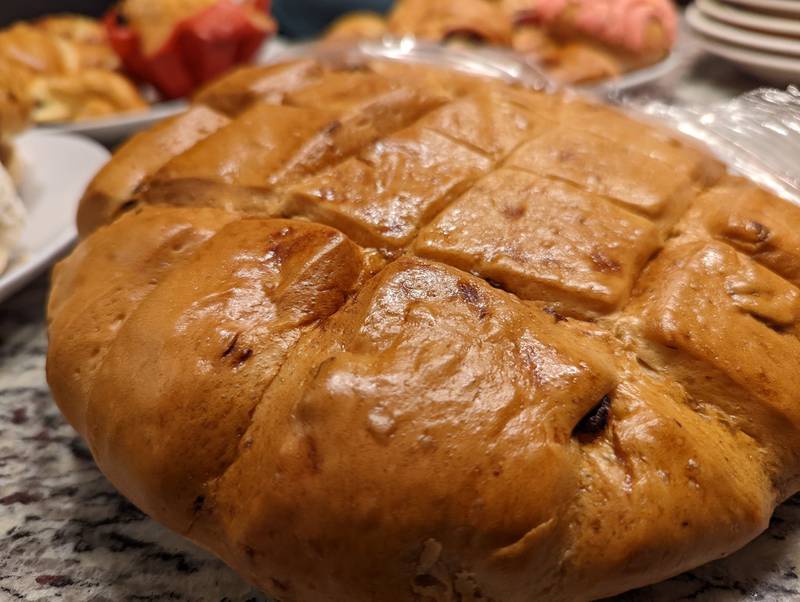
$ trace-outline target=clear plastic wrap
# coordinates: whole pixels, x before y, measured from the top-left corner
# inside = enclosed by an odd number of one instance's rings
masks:
[[[758,89],[727,102],[711,106],[671,106],[654,99],[616,100],[627,112],[667,124],[686,135],[702,142],[734,171],[751,179],[787,199],[800,205],[800,89],[791,87],[785,91],[766,88]],[[409,63],[417,63],[515,82],[534,89],[554,90],[559,87],[533,65],[522,61],[513,53],[495,49],[454,49],[417,41],[411,38],[341,45],[315,44],[295,46],[279,56],[279,60],[307,56],[336,64],[355,64],[371,60],[391,60]],[[570,93],[585,94],[606,101],[614,96],[602,88]]]
[[[274,57],[276,62],[293,58],[309,57],[338,66],[349,64],[356,64],[372,60],[387,60],[408,63],[416,63],[514,82],[536,89],[552,89],[556,87],[548,77],[534,66],[523,61],[509,51],[492,48],[477,48],[461,49],[454,47],[446,47],[410,38],[388,39],[380,41],[365,41],[354,43],[312,43],[292,46]]]
[[[631,102],[627,106],[671,125],[683,133],[704,143],[734,171],[746,176],[783,197],[800,204],[800,90],[793,86],[784,91],[767,88],[757,89],[730,101],[708,107],[675,107],[657,101]]]

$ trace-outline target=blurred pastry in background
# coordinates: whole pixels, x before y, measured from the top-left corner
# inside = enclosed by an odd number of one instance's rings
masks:
[[[0,83],[4,106],[2,120],[30,120],[35,123],[67,122],[105,116],[109,114],[146,109],[147,105],[138,89],[122,75],[114,70],[119,67],[119,61],[106,39],[104,30],[98,22],[82,17],[66,15],[46,18],[37,22],[16,24],[0,32]],[[3,133],[10,131],[4,127]]]
[[[18,23],[0,32],[0,60],[6,67],[15,67],[33,74],[62,73],[74,68],[77,57],[74,48],[57,36],[52,35],[30,23]]]
[[[329,29],[326,40],[378,39],[386,35],[394,37],[411,36],[435,42],[482,44],[511,48],[540,66],[554,79],[563,83],[587,83],[615,77],[629,71],[657,63],[668,55],[674,43],[677,30],[677,11],[671,0],[399,0],[386,19],[375,13],[353,13],[343,17]]]
[[[134,110],[145,110],[148,106],[135,86],[123,75],[108,70],[92,69],[73,74],[34,79],[29,89],[29,94],[33,102],[31,117],[37,123],[52,123],[82,120],[101,117]]]
[[[14,180],[18,182],[21,174],[14,149],[14,138],[28,127],[30,123],[30,106],[25,98],[20,95],[17,74],[0,69],[0,165],[8,171]]]
[[[118,70],[121,66],[121,61],[109,44],[104,27],[101,22],[91,18],[78,15],[56,15],[43,18],[35,23],[41,30],[55,37],[70,42],[77,59],[78,68],[95,69]]]
[[[276,32],[277,26],[269,14],[270,2],[266,0],[123,0],[104,18],[110,41],[128,71],[140,79],[153,85],[168,99],[188,96],[202,85],[241,63],[249,61],[256,53],[267,37]]]
[[[503,10],[513,26],[513,49],[538,58],[541,63],[557,80],[572,83],[603,79],[658,62],[668,55],[675,41],[677,30],[677,11],[671,0],[502,0]]]

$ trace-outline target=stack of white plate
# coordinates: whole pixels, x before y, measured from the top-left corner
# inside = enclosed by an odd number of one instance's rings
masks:
[[[761,78],[780,85],[800,84],[800,0],[698,0],[695,4],[689,7],[686,14],[688,23],[697,36],[702,47],[709,52],[732,61],[745,70]]]

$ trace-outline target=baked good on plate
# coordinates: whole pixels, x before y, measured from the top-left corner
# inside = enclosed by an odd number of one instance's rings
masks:
[[[166,99],[187,96],[203,84],[251,58],[276,27],[269,15],[269,0],[124,0],[113,7],[102,21],[76,15],[52,15],[33,22],[20,22],[0,31],[0,119],[7,120],[6,106],[14,105],[15,111],[36,124],[71,122],[145,110],[149,107],[144,97],[148,89],[139,85],[153,84]]]
[[[0,164],[12,174],[13,178],[17,179],[19,169],[16,163],[13,139],[28,126],[30,109],[27,99],[19,95],[18,82],[13,72],[5,72],[0,68]]]
[[[30,118],[37,123],[46,123],[76,121],[92,118],[98,118],[131,111],[146,110],[149,106],[133,83],[123,75],[112,71],[97,69],[93,69],[71,74],[35,79],[28,88],[28,93],[33,105]]]
[[[587,83],[615,77],[623,73],[657,63],[668,55],[675,41],[677,29],[677,11],[671,0],[399,0],[386,19],[379,15],[362,13],[345,16],[333,25],[325,38],[331,40],[356,39],[376,39],[386,36],[413,36],[425,40],[439,42],[459,41],[511,48],[536,63],[557,81],[564,83]]]
[[[513,24],[513,48],[519,52],[537,57],[541,64],[558,80],[570,83],[599,80],[656,63],[667,56],[675,42],[678,18],[676,8],[671,0],[502,0],[503,10]]]
[[[138,89],[124,76],[116,71],[121,64],[106,39],[104,30],[99,23],[91,19],[69,15],[49,17],[33,23],[22,22],[0,31],[0,87],[3,105],[13,109],[18,118],[36,123],[66,122],[106,116],[115,113],[143,110],[147,105]],[[3,111],[3,119],[12,112]]]
[[[797,491],[800,472],[800,340],[800,209],[732,175],[701,149],[606,107],[425,67],[374,62],[343,69],[302,61],[241,71],[206,91],[191,110],[129,141],[88,188],[78,218],[83,242],[56,270],[49,305],[48,379],[62,412],[87,440],[97,463],[119,489],[152,517],[210,550],[275,599],[305,601],[590,600],[649,584],[731,553],[764,531],[775,506]]]

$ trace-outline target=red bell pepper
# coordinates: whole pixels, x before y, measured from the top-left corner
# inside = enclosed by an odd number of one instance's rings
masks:
[[[242,4],[229,0],[220,1],[176,24],[170,36],[159,50],[147,56],[143,51],[139,33],[121,20],[118,9],[112,9],[106,15],[104,21],[111,45],[120,57],[126,69],[133,75],[153,85],[168,99],[184,97],[189,95],[201,86],[238,64],[248,61],[253,57],[267,37],[276,31],[275,21],[268,19],[265,25],[255,21]],[[270,0],[250,0],[247,5],[269,14]]]

